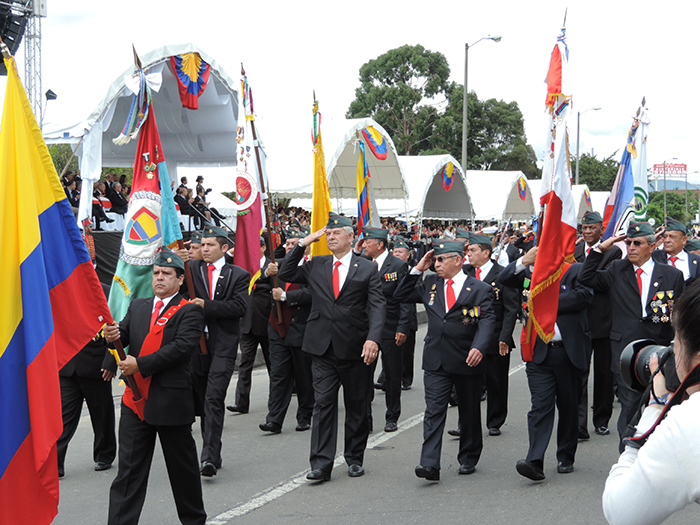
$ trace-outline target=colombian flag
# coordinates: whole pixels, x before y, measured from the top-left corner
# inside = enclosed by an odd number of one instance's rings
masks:
[[[358,236],[362,233],[363,229],[372,225],[371,218],[371,210],[368,186],[370,175],[365,155],[364,141],[359,142],[360,153],[358,161],[356,185],[357,189],[358,209],[358,213],[357,232]]]
[[[78,352],[110,319],[107,303],[26,95],[19,79],[14,58],[4,59],[8,74],[0,136],[0,230],[3,234],[2,253],[0,260],[0,443],[0,523],[18,523],[49,524],[56,514],[59,500],[56,443],[63,429],[58,370]]]

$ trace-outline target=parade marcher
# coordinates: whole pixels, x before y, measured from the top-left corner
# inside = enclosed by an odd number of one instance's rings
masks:
[[[399,283],[408,272],[408,264],[389,253],[387,248],[388,240],[388,229],[367,227],[363,231],[363,237],[354,248],[355,253],[364,251],[365,256],[374,262],[380,278],[382,292],[386,301],[386,315],[380,347],[382,364],[384,375],[386,409],[384,430],[389,433],[398,430],[398,421],[401,411],[401,385],[403,369],[403,352],[401,346],[405,344],[410,325],[411,305],[399,303],[392,297]],[[370,405],[368,409],[370,421],[370,432],[373,425]],[[370,399],[373,398],[374,388],[370,384]],[[372,378],[376,361],[372,366]]]
[[[469,263],[469,260],[467,256],[467,252],[470,242],[470,237],[471,233],[467,230],[463,228],[455,228],[455,241],[464,243],[463,262],[462,260],[463,265]]]
[[[342,384],[345,409],[345,447],[344,454],[350,478],[364,475],[363,461],[369,430],[367,413],[369,392],[371,384],[371,363],[377,358],[385,319],[385,300],[382,293],[379,275],[374,264],[352,253],[351,243],[354,238],[351,219],[336,215],[330,217],[326,227],[303,238],[288,255],[279,275],[282,281],[307,285],[312,295],[312,310],[309,315],[302,349],[312,355],[312,369],[315,400],[313,412],[310,457],[311,471],[306,478],[316,481],[330,481],[336,451],[337,435],[338,392]],[[320,239],[325,234],[328,247],[333,255],[314,256],[306,265],[298,266],[306,247]]]
[[[700,240],[695,239],[695,240],[688,241],[684,247],[684,249],[686,252],[700,256]]]
[[[93,449],[93,457],[96,472],[110,469],[116,455],[117,445],[115,431],[115,418],[111,384],[111,380],[115,375],[117,369],[115,360],[107,350],[103,334],[98,332],[92,340],[65,365],[59,370],[63,426],[63,431],[57,442],[58,470],[59,478],[64,476],[64,466],[68,445],[77,429],[84,399],[88,408],[94,434]],[[110,288],[103,284],[103,290],[107,296]]]
[[[431,249],[398,285],[394,298],[400,302],[424,303],[428,318],[428,328],[423,353],[424,386],[426,407],[424,419],[424,438],[419,465],[415,470],[416,476],[432,481],[440,480],[440,462],[443,434],[450,395],[454,386],[459,402],[459,416],[462,426],[458,456],[460,474],[472,474],[480,457],[483,446],[481,427],[480,400],[485,366],[481,362],[485,351],[494,336],[495,316],[493,309],[493,292],[490,286],[463,272],[462,267],[463,242],[438,240]],[[433,260],[437,274],[428,275],[421,282],[420,275],[431,267]]]
[[[655,262],[672,266],[682,271],[685,281],[686,288],[698,278],[700,262],[700,256],[683,250],[687,240],[687,229],[685,225],[679,221],[669,218],[666,222],[663,234],[663,249],[654,251],[652,255]]]
[[[416,304],[409,304],[410,310],[410,321],[406,338],[406,342],[401,346],[403,353],[402,390],[409,390],[412,386],[414,375],[414,364],[416,333],[418,328]],[[403,240],[399,239],[394,244],[393,255],[406,262],[411,266],[411,252],[408,246]],[[378,380],[383,383],[381,376]]]
[[[612,371],[610,337],[612,317],[608,292],[594,291],[593,301],[587,310],[588,322],[592,341],[593,375],[593,426],[597,435],[606,435],[610,433],[608,426],[613,410],[613,383],[614,377]],[[603,220],[598,212],[587,211],[582,218],[582,229],[583,241],[576,245],[574,256],[577,262],[583,263],[591,252],[600,241],[603,233]],[[589,407],[588,398],[588,381],[591,363],[582,373],[582,393],[579,408],[579,439],[586,439],[590,437],[587,424]],[[598,265],[598,269],[606,269],[612,261],[622,258],[622,251],[617,247],[613,247],[604,254]]]
[[[182,524],[204,524],[206,520],[199,474],[196,446],[190,429],[195,418],[194,403],[189,367],[191,357],[197,350],[203,327],[203,313],[200,307],[190,303],[178,293],[184,279],[184,262],[179,256],[164,249],[156,258],[153,269],[152,285],[156,297],[133,299],[122,322],[105,326],[104,335],[109,344],[120,338],[124,346],[129,345],[129,355],[117,365],[124,376],[140,375],[143,379],[140,390],[146,404],[141,408],[134,402],[129,388],[123,395],[119,429],[119,470],[110,488],[108,521],[110,525],[137,524],[145,501],[149,475],[157,434],[161,445],[179,518]]]
[[[296,385],[298,407],[296,415],[297,424],[295,431],[309,431],[314,403],[310,353],[301,351],[307,319],[311,310],[311,294],[306,286],[280,281],[278,287],[272,289],[272,306],[269,318],[268,330],[270,365],[270,379],[268,403],[268,412],[265,423],[259,425],[261,430],[273,433],[280,433],[292,396],[294,385]],[[298,231],[288,231],[285,246],[288,254],[305,234]],[[306,246],[304,258],[297,264],[303,264],[308,261],[310,247]],[[273,276],[277,269],[277,263],[268,265],[268,273]],[[281,322],[277,317],[277,301],[279,301],[282,314]]]
[[[619,365],[621,352],[629,342],[641,339],[650,339],[661,345],[670,345],[674,333],[671,321],[671,312],[674,302],[684,290],[683,272],[671,266],[655,263],[651,255],[655,248],[656,236],[651,226],[644,221],[629,224],[626,235],[607,238],[590,252],[579,275],[579,282],[598,291],[609,291],[612,319],[610,336],[612,353],[611,366],[621,406],[617,427],[620,438],[620,451],[623,450],[622,438],[641,400],[641,394],[627,387],[621,379]],[[614,261],[606,269],[598,269],[604,253],[612,248],[615,243],[625,239],[628,253],[626,258]]]
[[[202,258],[201,244],[202,240],[202,234],[199,232],[193,232],[190,238],[188,249],[189,255],[189,260],[201,260]]]
[[[209,225],[203,232],[201,246],[203,260],[192,260],[189,264],[196,296],[190,300],[204,309],[205,336],[208,354],[197,353],[192,361],[193,381],[198,404],[202,405],[202,434],[201,472],[203,476],[212,477],[221,466],[221,438],[224,420],[225,397],[234,369],[239,337],[239,321],[245,314],[248,304],[249,273],[240,267],[226,263],[223,257],[232,243],[223,229]]]
[[[572,264],[564,271],[559,284],[559,297],[554,337],[546,344],[538,335],[535,342],[533,360],[526,363],[526,371],[531,398],[531,408],[528,414],[528,430],[529,448],[526,458],[517,462],[516,469],[519,474],[534,481],[544,480],[544,458],[554,425],[555,405],[558,411],[557,448],[556,456],[558,461],[557,472],[564,474],[573,472],[578,439],[578,406],[581,394],[581,373],[590,362],[591,346],[587,317],[583,313],[593,300],[593,291],[582,284],[578,278],[582,264]],[[501,272],[497,282],[521,290],[525,279],[529,279],[536,259],[537,247],[533,247],[525,256],[510,264]]]

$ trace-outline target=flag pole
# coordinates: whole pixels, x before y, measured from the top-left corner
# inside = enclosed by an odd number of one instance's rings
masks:
[[[267,194],[259,152],[259,146],[255,126],[254,119],[250,119],[250,124],[253,137],[257,167],[259,175],[260,188],[261,194]],[[270,259],[272,263],[276,263],[274,251],[274,247],[272,233],[272,216],[270,208],[269,196],[264,201],[264,207],[267,227],[268,243],[270,254]],[[275,301],[277,309],[277,318],[280,323],[283,319],[280,301]],[[273,283],[275,288],[279,288],[279,283],[277,273],[273,277]],[[241,62],[241,75],[245,77],[245,71]],[[251,98],[250,104],[251,106],[251,118],[253,115],[253,103]]]

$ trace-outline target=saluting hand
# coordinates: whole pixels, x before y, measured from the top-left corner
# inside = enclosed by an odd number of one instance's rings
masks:
[[[326,227],[323,227],[323,228],[315,232],[313,232],[306,236],[303,240],[303,242],[305,246],[309,246],[311,243],[318,242],[320,238],[324,235],[326,231]]]
[[[423,256],[415,268],[419,271],[423,272],[429,269],[432,266],[434,250],[430,250]]]
[[[377,358],[379,349],[378,344],[375,342],[370,340],[366,340],[363,346],[363,350],[361,355],[366,365],[370,365]]]
[[[626,234],[618,236],[609,238],[602,242],[598,247],[601,252],[605,252],[612,248],[614,244],[627,238]]]
[[[524,266],[528,266],[535,263],[538,248],[539,247],[535,246],[529,250],[523,257],[522,263]]]
[[[466,360],[467,365],[471,367],[475,367],[482,361],[483,355],[480,350],[473,347],[470,351]]]

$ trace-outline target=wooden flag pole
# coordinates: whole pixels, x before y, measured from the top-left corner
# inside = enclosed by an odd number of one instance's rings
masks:
[[[132,374],[128,376],[123,376],[132,392],[133,397],[135,402],[142,398],[140,391],[136,382]],[[119,357],[121,361],[125,361],[126,356],[121,340],[117,339],[114,343],[116,349]]]
[[[190,298],[196,298],[196,295],[188,261],[184,262],[185,267],[184,272],[185,280],[188,290],[188,294]],[[205,355],[209,353],[206,344],[203,332],[200,339],[200,347],[201,353]],[[183,250],[185,249],[184,243],[182,239],[177,240],[178,245],[178,249]]]

